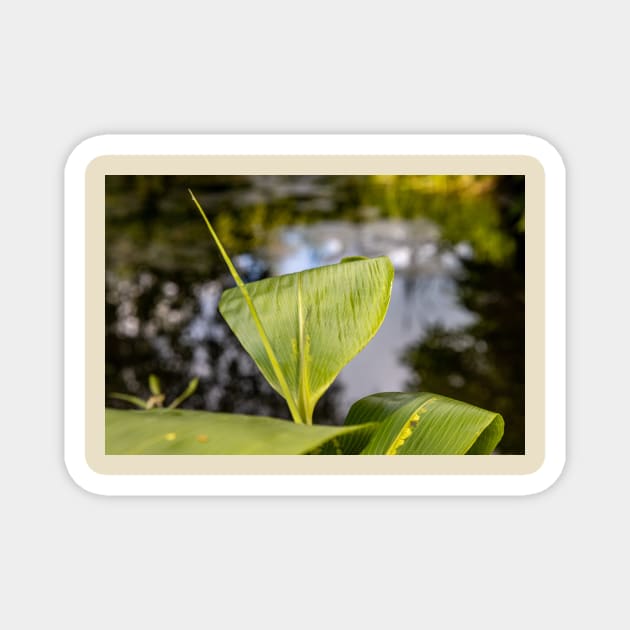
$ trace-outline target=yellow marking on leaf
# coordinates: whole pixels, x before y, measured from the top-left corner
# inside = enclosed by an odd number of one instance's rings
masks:
[[[165,434],[164,438],[168,441],[172,441],[176,439],[177,436],[175,432],[172,432]]]
[[[405,423],[401,429],[401,430],[385,454],[390,455],[396,455],[399,449],[412,434],[418,423],[422,414],[425,413],[429,404],[437,400],[437,397],[432,397],[424,402],[410,417]]]
[[[196,436],[196,441],[200,443],[207,443],[208,441],[208,436],[204,434],[203,434]]]

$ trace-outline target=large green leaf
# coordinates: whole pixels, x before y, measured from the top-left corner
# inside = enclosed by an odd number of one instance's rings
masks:
[[[305,454],[324,448],[328,442],[350,433],[366,434],[370,427],[360,426],[354,427],[308,426],[274,418],[187,410],[155,409],[148,411],[106,409],[106,454]]]
[[[279,379],[278,371],[261,335],[241,287],[230,289],[224,292],[219,304],[219,310],[246,350],[254,360],[272,387],[288,401],[290,408],[297,409],[298,421],[311,423],[313,410],[317,402],[342,369],[372,338],[382,323],[389,304],[394,271],[391,261],[385,256],[373,259],[349,259],[341,263],[249,283],[245,287],[261,323],[285,382]]]
[[[345,426],[354,426],[366,423],[378,423],[362,453],[367,454],[405,454],[428,455],[477,454],[490,454],[502,438],[504,426],[503,418],[498,413],[485,410],[466,403],[431,393],[381,393],[371,395],[356,402],[351,408],[345,422]]]

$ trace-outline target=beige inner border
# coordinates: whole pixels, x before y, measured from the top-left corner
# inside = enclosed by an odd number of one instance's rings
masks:
[[[332,156],[112,156],[98,157],[90,163],[86,170],[86,461],[95,472],[105,474],[477,474],[530,474],[538,470],[544,460],[545,365],[544,294],[545,285],[544,236],[544,169],[537,160],[528,156],[392,156],[388,155]],[[526,451],[524,455],[477,456],[344,456],[158,455],[105,455],[105,281],[105,175],[133,175],[292,174],[468,174],[525,175],[526,213],[526,329],[525,333],[526,389]]]

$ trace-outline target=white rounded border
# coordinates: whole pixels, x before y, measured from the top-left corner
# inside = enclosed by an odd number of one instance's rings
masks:
[[[86,491],[104,495],[308,496],[530,495],[546,490],[559,478],[565,464],[566,450],[566,228],[565,167],[557,150],[545,140],[529,135],[264,135],[101,135],[84,140],[71,153],[65,166],[64,257],[64,366],[65,464],[72,479]],[[545,460],[535,473],[523,475],[108,475],[96,473],[88,465],[85,456],[85,175],[88,164],[95,158],[105,155],[362,155],[508,155],[531,156],[542,165],[545,175],[545,259],[546,263],[545,316]]]

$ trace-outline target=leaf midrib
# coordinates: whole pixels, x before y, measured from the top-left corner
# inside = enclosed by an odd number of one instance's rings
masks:
[[[312,424],[312,410],[310,391],[308,376],[308,356],[305,326],[304,308],[302,297],[302,276],[298,274],[297,281],[297,297],[298,319],[298,362],[299,366],[298,373],[298,387],[299,407],[304,419],[307,424]]]

